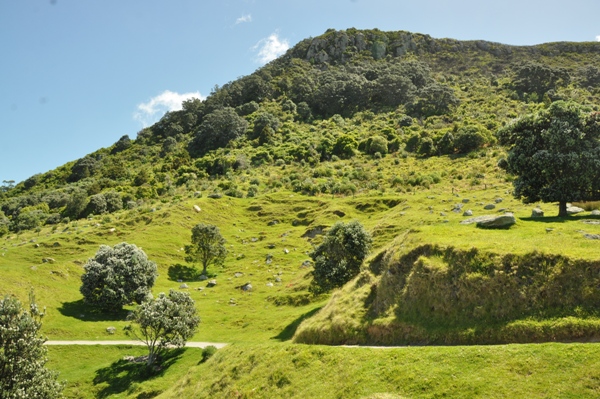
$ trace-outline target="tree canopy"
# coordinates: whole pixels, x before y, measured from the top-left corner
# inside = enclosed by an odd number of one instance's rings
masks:
[[[513,183],[515,197],[523,199],[525,203],[540,202],[559,202],[559,216],[567,216],[567,202],[579,200],[591,200],[600,198],[600,113],[592,112],[575,103],[559,101],[551,104],[548,108],[518,119],[498,132],[501,143],[509,147],[505,165],[506,171],[517,176]]]
[[[140,303],[146,298],[157,277],[157,268],[155,263],[149,260],[144,252],[135,245],[123,242],[113,247],[102,245],[94,257],[88,260],[84,267],[85,271],[81,278],[82,282],[80,289],[86,303],[106,311],[119,311],[125,305],[133,302]]]
[[[57,381],[57,373],[44,368],[47,361],[47,350],[43,345],[45,340],[38,335],[41,327],[41,321],[43,314],[36,305],[31,294],[29,310],[23,309],[20,301],[13,297],[7,296],[0,300],[0,398],[33,398],[48,399],[61,397],[63,385]]]
[[[217,226],[200,223],[192,228],[191,244],[185,247],[185,251],[187,255],[186,261],[191,262],[198,262],[202,264],[203,268],[202,274],[206,275],[208,266],[212,264],[221,264],[225,259],[227,252],[225,245],[225,240],[222,236]]]
[[[325,292],[337,287],[340,287],[359,273],[362,262],[369,252],[372,242],[371,236],[358,221],[352,221],[346,224],[339,222],[333,225],[326,235],[324,240],[310,255],[314,261],[313,282],[310,288],[315,293]]]

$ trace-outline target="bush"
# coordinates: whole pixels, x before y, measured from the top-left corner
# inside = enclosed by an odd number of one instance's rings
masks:
[[[204,348],[203,347],[202,354],[201,363],[203,363],[205,362],[217,352],[218,350],[215,346],[211,345],[208,346]]]
[[[346,224],[339,222],[334,225],[327,233],[323,242],[310,255],[314,262],[313,281],[309,289],[314,293],[321,293],[343,285],[359,273],[362,262],[367,255],[371,247],[372,241],[371,236],[358,221],[352,221]]]
[[[141,303],[149,293],[157,277],[157,268],[155,263],[148,260],[146,254],[140,249],[134,245],[123,242],[112,247],[102,245],[94,258],[89,259],[84,266],[84,273],[81,278],[82,282],[80,289],[86,303],[93,306],[106,311],[116,311],[121,310],[123,306],[134,302]]]

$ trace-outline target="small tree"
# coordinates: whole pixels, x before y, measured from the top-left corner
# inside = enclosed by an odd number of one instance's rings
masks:
[[[84,267],[85,273],[81,276],[82,284],[80,291],[84,297],[85,302],[106,311],[116,311],[121,310],[123,306],[133,302],[140,303],[145,299],[154,283],[157,276],[156,264],[148,260],[146,254],[139,248],[134,245],[123,242],[112,247],[102,245],[94,257],[88,260]]]
[[[310,255],[314,262],[313,280],[310,290],[315,293],[325,292],[337,287],[340,287],[357,275],[359,273],[361,264],[371,248],[372,240],[371,236],[358,221],[352,221],[346,224],[339,222],[333,225],[326,235],[324,240]]]
[[[208,266],[212,264],[217,265],[222,264],[226,256],[227,252],[225,245],[225,240],[221,235],[217,226],[204,224],[200,223],[192,228],[191,244],[185,247],[186,257],[186,261],[193,263],[198,262],[202,264],[203,268],[202,274],[206,275]]]
[[[517,176],[513,183],[515,197],[523,199],[525,203],[541,201],[559,203],[559,216],[563,217],[567,216],[567,202],[579,200],[594,200],[600,198],[600,113],[590,113],[580,106],[572,102],[557,101],[547,109],[522,117],[499,131],[498,135],[502,144],[509,146],[508,156],[503,164],[508,172]]]
[[[171,347],[183,347],[189,338],[193,336],[200,322],[194,302],[188,293],[171,290],[168,296],[161,292],[156,299],[149,297],[127,317],[133,324],[127,327],[127,332],[147,345],[148,351],[147,365],[151,365],[159,359],[161,355]]]
[[[45,340],[38,335],[41,325],[43,314],[38,308],[31,294],[29,311],[23,309],[20,302],[16,298],[7,296],[0,300],[0,398],[39,398],[46,399],[62,397],[63,384],[57,381],[57,373],[44,368],[47,361],[47,350],[43,345]]]

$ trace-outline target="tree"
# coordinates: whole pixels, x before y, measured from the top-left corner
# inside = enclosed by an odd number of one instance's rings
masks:
[[[188,149],[191,155],[196,156],[201,156],[211,150],[224,147],[231,141],[244,135],[248,125],[247,121],[238,115],[234,109],[230,107],[226,107],[217,110],[205,116],[202,122],[198,127],[195,133],[194,139],[191,141]]]
[[[538,201],[549,202],[559,202],[559,217],[567,216],[567,202],[578,200],[591,200],[600,198],[600,112],[590,113],[584,108],[572,102],[559,101],[551,104],[549,108],[520,118],[499,131],[498,135],[502,144],[509,146],[509,152],[504,165],[507,171],[517,176],[513,183],[515,197],[523,199],[526,204]]]
[[[343,285],[359,273],[361,264],[369,252],[372,242],[371,236],[358,221],[352,221],[346,224],[339,222],[333,225],[326,235],[323,241],[310,255],[314,262],[313,281],[309,290],[315,293],[321,293]]]
[[[148,260],[146,254],[137,246],[123,242],[113,247],[102,245],[94,257],[88,260],[84,267],[85,271],[81,278],[82,282],[80,289],[86,303],[106,311],[116,311],[121,310],[123,306],[133,302],[140,303],[146,298],[157,277],[157,268],[155,263]]]
[[[217,226],[204,224],[200,223],[192,228],[191,244],[185,247],[185,251],[187,255],[186,261],[194,263],[198,262],[202,264],[203,268],[202,274],[206,275],[208,266],[212,264],[217,265],[222,264],[226,256],[227,252],[225,245],[225,240],[221,235]]]
[[[127,327],[127,332],[146,344],[148,351],[147,365],[151,365],[159,359],[161,355],[171,347],[183,347],[189,338],[193,336],[200,322],[194,301],[187,293],[170,290],[169,295],[160,293],[156,299],[149,297],[129,315],[128,319],[134,324]]]
[[[47,399],[60,397],[64,385],[57,381],[58,373],[48,370],[45,366],[47,360],[47,350],[43,345],[45,340],[38,335],[41,327],[41,320],[44,314],[38,308],[31,293],[29,311],[23,309],[21,303],[16,298],[7,296],[0,300],[0,398],[36,398]]]

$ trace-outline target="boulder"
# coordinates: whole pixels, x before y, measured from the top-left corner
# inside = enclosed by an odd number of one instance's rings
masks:
[[[497,229],[508,228],[516,223],[516,219],[513,214],[507,213],[506,214],[479,221],[476,223],[477,227],[484,228]]]
[[[209,280],[207,284],[207,287],[211,288],[212,287],[216,286],[217,284],[217,283],[216,279],[211,279],[213,280]]]
[[[462,199],[462,203],[465,204],[469,203],[470,201],[471,200],[467,198],[463,198],[465,199]]]
[[[468,209],[470,210],[466,210],[463,214],[463,216],[473,216],[473,214],[472,210]]]
[[[486,210],[490,210],[495,209],[496,205],[495,207],[495,204],[488,204],[484,206],[485,211]]]
[[[501,197],[495,199],[495,203],[497,203],[497,204],[502,202],[503,200],[503,198],[499,198]]]
[[[53,258],[47,257],[49,258],[43,258],[42,261],[44,263],[54,263],[55,261],[55,259]]]
[[[600,235],[596,234],[586,234],[588,233],[584,234],[584,237],[588,239],[595,240],[600,240]]]
[[[567,207],[567,214],[571,215],[581,213],[585,211],[583,208],[578,207],[570,205],[570,206]]]
[[[272,282],[267,282],[266,285],[268,287],[273,287],[274,286]]]
[[[234,277],[238,278],[243,276],[244,274],[241,272],[236,272],[234,275]]]
[[[201,208],[197,205],[194,205],[193,207],[194,211],[198,213],[201,212]]]
[[[533,211],[532,212],[531,217],[534,218],[539,218],[544,217],[544,212],[539,208],[535,208],[531,210]]]
[[[596,209],[594,210],[592,210],[591,215],[596,216],[600,216],[600,210]]]
[[[181,284],[179,288],[182,289],[187,289],[188,287],[189,286],[185,283]]]
[[[116,328],[111,326],[112,327],[107,327],[106,330],[107,333],[112,335],[116,332]]]
[[[200,275],[199,279],[200,281],[204,281],[208,279],[209,278],[205,275],[204,274]]]
[[[249,282],[245,284],[241,287],[242,290],[247,292],[252,291],[252,287],[253,288],[250,282]]]

